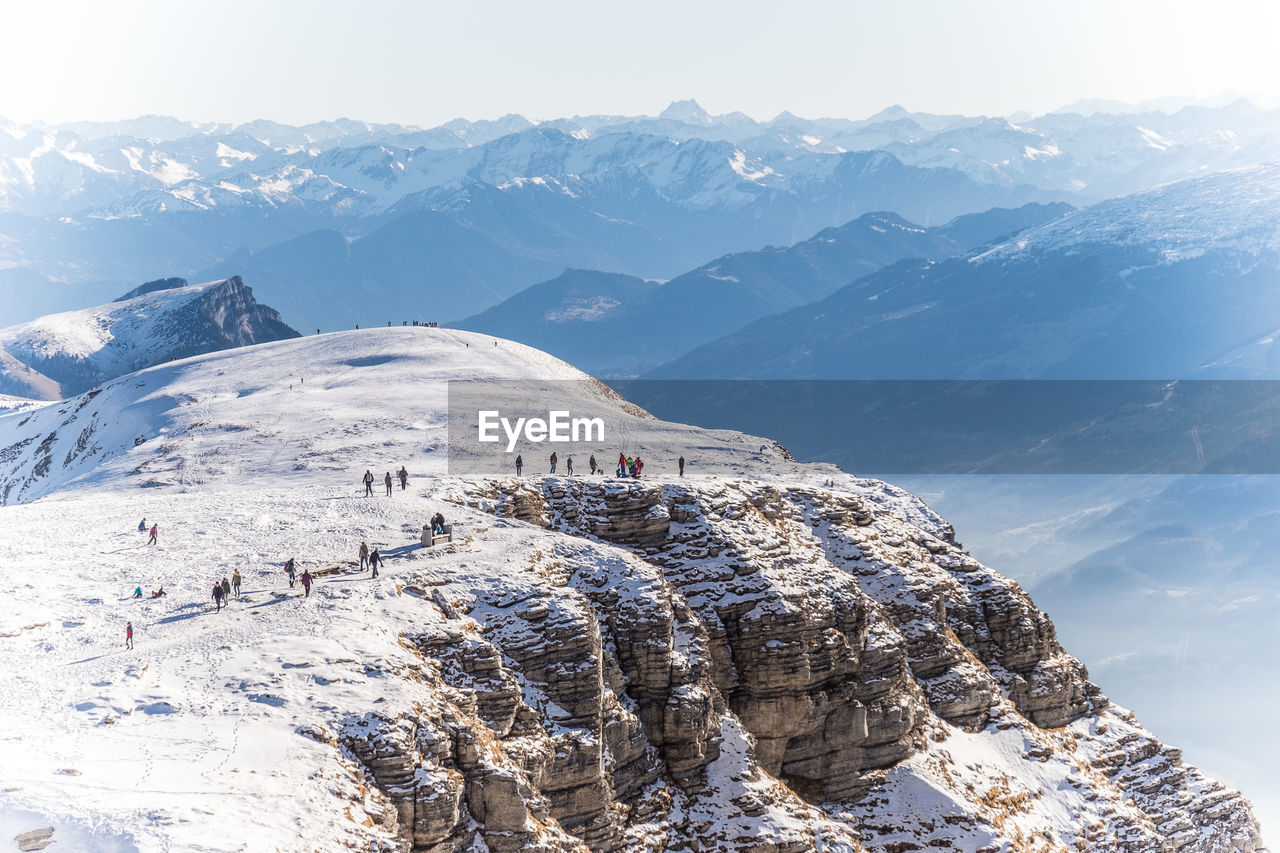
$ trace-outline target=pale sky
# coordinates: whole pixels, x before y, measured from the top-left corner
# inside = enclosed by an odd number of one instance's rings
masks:
[[[737,110],[764,120],[785,109],[800,115],[862,118],[896,102],[914,110],[976,114],[1041,113],[1082,98],[1101,97],[1132,101],[1172,95],[1208,96],[1227,90],[1280,94],[1280,3],[1236,0],[1073,0],[1069,2],[930,0],[735,2],[712,0],[589,0],[456,0],[452,2],[389,0],[228,0],[198,4],[185,0],[9,0],[0,9],[0,116],[20,121],[108,120],[158,112],[196,121],[245,121],[263,117],[296,124],[339,116],[431,126],[455,117],[490,118],[513,112],[535,119],[596,113],[655,114],[675,99],[695,98],[712,114]]]

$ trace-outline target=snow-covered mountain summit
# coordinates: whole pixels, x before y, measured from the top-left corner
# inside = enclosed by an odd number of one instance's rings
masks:
[[[443,329],[391,327],[286,340],[157,365],[56,405],[0,416],[0,561],[39,568],[0,615],[0,655],[23,664],[0,672],[0,827],[7,836],[100,850],[628,851],[1107,850],[1262,851],[1247,802],[1194,768],[1101,694],[1021,588],[968,556],[946,524],[910,494],[824,466],[797,465],[768,440],[659,422],[561,361],[507,341]],[[498,385],[497,380],[564,384],[610,421],[611,447],[647,456],[644,480],[544,474],[530,452],[525,476],[451,477],[444,472],[449,379]],[[409,487],[363,498],[358,478],[406,466]],[[452,524],[453,542],[422,547],[421,525],[437,511]],[[290,557],[317,582],[305,593],[287,582],[280,563]],[[363,541],[388,560],[375,580],[355,560]],[[224,576],[242,581],[230,602],[216,610],[208,590]],[[683,447],[690,476],[678,477],[666,452]],[[157,544],[137,531],[156,522]]]
[[[1208,251],[1222,250],[1252,255],[1280,251],[1280,162],[1256,167],[1216,173],[1163,185],[1143,192],[1101,202],[1053,222],[1023,232],[1018,237],[973,258],[978,263],[1037,253],[1084,251],[1089,245],[1112,247],[1137,247],[1158,252],[1168,263],[1197,257]]]
[[[51,400],[73,395],[114,377],[164,361],[227,348],[298,336],[298,332],[286,325],[276,311],[258,303],[239,277],[191,285],[179,278],[148,283],[106,305],[42,317],[0,330],[0,391]]]
[[[7,447],[0,470],[7,492],[0,493],[0,503],[20,503],[69,488],[235,487],[248,472],[275,482],[345,484],[364,458],[414,459],[417,474],[446,475],[448,381],[527,381],[535,394],[539,383],[567,383],[582,410],[602,410],[613,434],[625,435],[630,454],[684,445],[679,434],[701,443],[701,470],[721,476],[753,476],[787,463],[783,452],[737,433],[699,430],[668,424],[646,416],[587,375],[536,349],[482,335],[437,328],[395,326],[298,338],[173,361],[115,379],[81,395],[38,410],[29,417],[0,420],[0,446]],[[812,476],[829,475],[833,469],[817,468]]]

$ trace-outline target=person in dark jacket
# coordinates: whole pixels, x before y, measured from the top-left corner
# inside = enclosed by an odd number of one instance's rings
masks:
[[[407,482],[408,474],[406,469],[403,465],[397,474],[403,491],[407,488]]]
[[[217,611],[220,611],[223,604],[224,594],[220,583],[215,582],[212,593],[215,603]]]
[[[372,570],[371,579],[379,577],[379,567],[382,563],[382,559],[380,555],[379,549],[375,547],[370,554],[369,558],[369,562]]]
[[[678,460],[679,476],[682,477],[684,476],[685,460],[683,456],[680,456]]]
[[[573,460],[570,455],[566,460],[566,468],[567,476],[572,477],[573,473]]]
[[[392,494],[392,479],[391,474],[389,471],[385,473],[384,482],[386,490],[386,495],[389,496]]]
[[[369,469],[367,469],[365,474],[362,479],[366,489],[365,496],[372,496],[372,485],[374,481],[374,477]]]
[[[521,455],[517,455],[515,462],[516,472],[518,477],[522,475],[523,461]]]
[[[294,587],[296,576],[295,559],[291,557],[284,565],[284,571],[286,572],[288,579],[290,588]]]
[[[590,474],[593,475],[595,474],[597,467],[597,463],[594,455],[591,455],[589,459],[589,466]]]
[[[231,585],[228,579],[224,576],[220,584],[223,592],[224,600],[229,603],[231,592]]]
[[[550,473],[554,474],[556,472],[556,468],[558,460],[558,455],[553,451],[550,456]]]

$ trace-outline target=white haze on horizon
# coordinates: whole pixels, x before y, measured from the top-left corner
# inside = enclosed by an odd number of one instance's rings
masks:
[[[30,0],[5,7],[6,50],[0,53],[0,76],[23,83],[0,93],[0,116],[19,122],[113,120],[147,114],[238,123],[263,118],[298,124],[337,117],[433,126],[457,117],[476,119],[519,113],[534,120],[583,114],[656,114],[671,101],[694,97],[713,115],[737,110],[762,120],[786,110],[807,117],[863,118],[896,103],[918,111],[990,115],[1041,114],[1087,98],[1139,102],[1181,93],[1194,100],[1230,91],[1280,95],[1280,63],[1275,63],[1272,34],[1280,30],[1280,5],[1236,0],[1218,3],[1084,0],[1069,7],[995,0],[978,4],[927,0],[914,4],[833,3],[799,0],[786,9],[758,0],[685,4],[663,0],[633,8],[576,2],[454,4],[375,0],[357,7],[332,0],[281,0],[267,4],[228,0],[213,10],[142,0],[104,4]]]

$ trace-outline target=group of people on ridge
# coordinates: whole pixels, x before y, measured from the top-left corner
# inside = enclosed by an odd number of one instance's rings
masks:
[[[212,595],[217,611],[221,610],[225,603],[229,603],[232,592],[238,599],[241,595],[242,577],[238,569],[233,572],[230,580],[224,576],[221,581],[214,583]]]
[[[373,485],[375,478],[371,471],[367,469],[362,479],[365,489],[365,496],[373,496]],[[396,474],[401,486],[402,491],[407,488],[407,482],[408,474],[406,469],[403,465]],[[392,474],[388,470],[383,479],[387,496],[392,495]]]
[[[617,477],[629,477],[638,479],[642,472],[644,463],[638,455],[633,458],[620,453],[617,470]]]
[[[360,568],[362,571],[367,567],[371,569],[371,578],[375,578],[379,576],[379,567],[384,564],[383,559],[378,548],[370,550],[366,542],[362,542],[359,551]]]
[[[225,576],[213,584],[211,593],[215,606],[215,612],[220,612],[229,602],[233,594],[237,598],[241,597],[243,577],[237,568],[229,578]],[[315,577],[308,569],[297,575],[295,558],[291,557],[283,565],[290,589],[300,582],[304,590],[304,597],[309,597],[311,588],[315,581]],[[371,578],[379,577],[379,568],[385,564],[379,548],[370,549],[366,542],[362,542],[359,549],[360,569],[371,568]],[[430,522],[433,532],[442,534],[447,526],[442,513],[436,512]],[[126,625],[126,649],[133,649],[134,630],[130,620]],[[156,544],[159,526],[154,524],[149,528],[150,538],[148,544]],[[407,472],[403,465],[398,474],[402,490],[407,488]],[[371,494],[373,475],[367,470],[364,479],[367,494]],[[168,596],[162,585],[150,594],[153,599]],[[144,598],[143,589],[139,586],[133,591],[133,598]],[[138,532],[149,532],[145,518],[138,525]],[[388,495],[392,491],[389,471],[385,479]]]
[[[627,457],[624,452],[619,454],[616,477],[640,478],[644,465],[640,457]],[[597,462],[592,454],[588,462],[590,472],[593,476],[598,472],[603,473],[604,469]],[[549,457],[550,473],[555,475],[559,461],[557,452],[552,452]],[[514,462],[517,476],[522,476],[523,470],[523,458],[518,453]],[[573,457],[566,457],[565,470],[567,476],[573,476]],[[684,457],[680,456],[677,463],[680,477],[684,477],[685,461]]]
[[[305,592],[305,596],[309,596],[310,588],[314,581],[314,577],[308,570],[304,570],[303,574],[299,577],[296,573],[296,565],[295,560],[292,556],[284,563],[284,570],[288,579],[289,588],[294,588],[296,582],[301,582]]]

